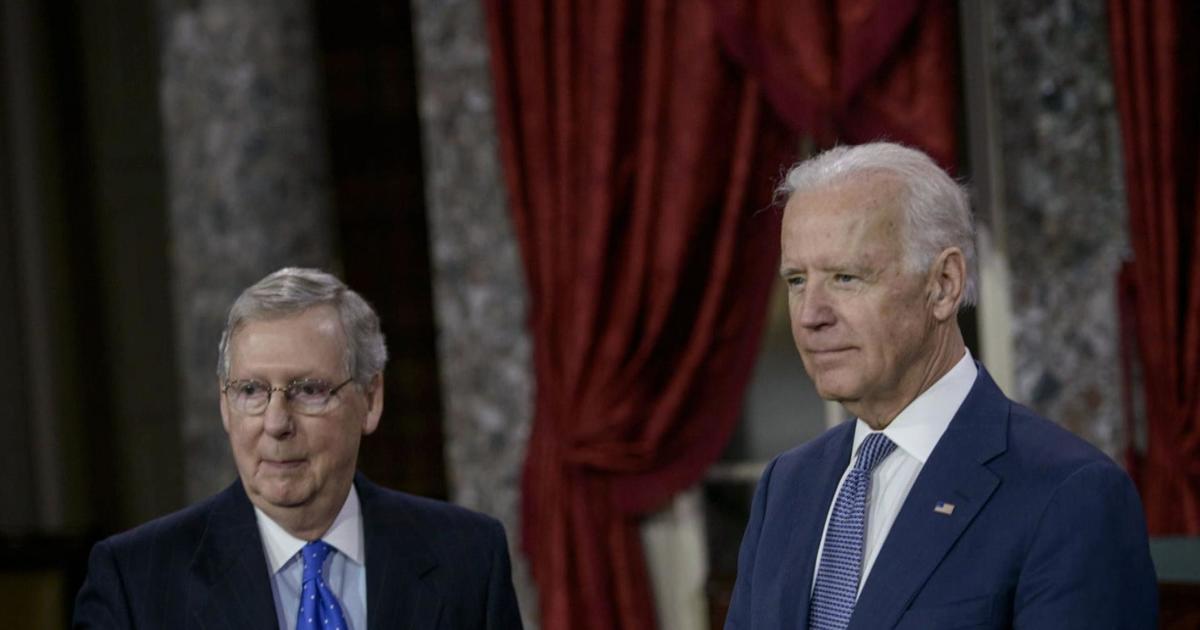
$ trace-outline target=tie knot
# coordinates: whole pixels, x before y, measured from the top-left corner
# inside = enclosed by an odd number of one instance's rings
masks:
[[[307,543],[302,549],[303,567],[303,580],[307,580],[321,576],[324,562],[333,549],[330,545],[322,540],[318,540]]]
[[[884,433],[870,433],[860,446],[857,460],[855,464],[855,469],[870,472],[876,465],[890,454],[897,447]]]

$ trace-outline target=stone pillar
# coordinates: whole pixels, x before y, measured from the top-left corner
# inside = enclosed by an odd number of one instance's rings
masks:
[[[514,559],[514,579],[526,627],[534,628],[535,593],[519,549],[519,482],[532,413],[531,346],[525,319],[527,299],[520,257],[506,204],[494,122],[492,87],[481,3],[471,0],[412,0],[429,218],[433,282],[446,427],[444,431],[452,497],[456,502],[498,517],[506,526]]]
[[[181,371],[181,398],[187,496],[190,502],[218,491],[236,476],[218,411],[217,346],[226,311],[241,289],[284,265],[329,267],[333,260],[327,162],[312,20],[308,3],[289,0],[160,0],[160,23],[163,30],[161,99],[168,178],[173,295],[177,323],[176,342]]]
[[[992,132],[997,134],[1005,206],[1002,211],[1011,275],[1012,325],[1016,375],[1014,396],[1115,456],[1123,441],[1116,289],[1117,270],[1128,249],[1118,121],[1111,80],[1108,35],[1104,2],[1023,0],[986,4],[992,21],[992,62],[989,72],[997,118]]]

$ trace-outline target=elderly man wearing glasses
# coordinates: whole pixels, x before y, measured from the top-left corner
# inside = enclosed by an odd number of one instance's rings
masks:
[[[383,408],[383,370],[387,356],[378,318],[366,301],[336,278],[318,270],[284,268],[246,289],[232,306],[219,346],[218,370],[221,413],[240,479],[222,492],[198,504],[96,544],[90,557],[87,580],[77,598],[74,625],[81,628],[336,628],[356,630],[399,627],[442,628],[520,628],[503,528],[496,520],[456,507],[383,489],[355,472],[359,441],[377,427]]]

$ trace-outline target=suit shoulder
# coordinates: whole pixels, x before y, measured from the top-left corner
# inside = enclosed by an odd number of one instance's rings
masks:
[[[128,553],[164,543],[173,544],[189,541],[198,541],[203,535],[212,509],[220,494],[163,516],[159,517],[128,530],[114,535],[98,543],[109,548],[119,556]]]
[[[416,518],[433,520],[445,524],[455,524],[467,527],[486,527],[500,523],[494,518],[468,508],[444,501],[420,496],[376,486],[374,490],[382,504],[391,509],[402,510]]]
[[[454,538],[495,536],[498,532],[503,540],[503,526],[496,518],[447,502],[414,495],[377,486],[371,488],[379,507],[393,515],[401,515],[424,533],[435,539],[444,538],[453,542]]]
[[[1019,404],[1013,402],[1010,413],[1009,438],[1009,454],[1015,463],[1029,474],[1045,480],[1062,481],[1084,468],[1092,468],[1125,475],[1123,469],[1107,455],[1078,435]]]
[[[376,531],[377,539],[391,539],[393,549],[403,549],[414,558],[428,558],[437,569],[429,572],[428,585],[441,594],[444,604],[440,625],[445,627],[520,628],[521,624],[511,580],[511,566],[504,528],[497,519],[456,505],[386,489],[368,482],[360,475],[356,481],[362,506],[370,553],[371,530]]]

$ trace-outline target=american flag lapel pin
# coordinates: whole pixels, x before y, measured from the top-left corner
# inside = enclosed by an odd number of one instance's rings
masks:
[[[934,512],[948,516],[953,514],[955,508],[955,504],[942,501],[938,501],[933,509]]]

